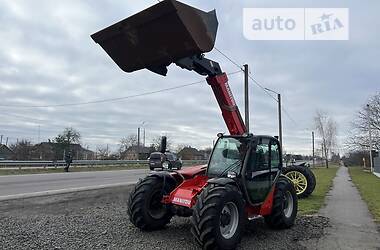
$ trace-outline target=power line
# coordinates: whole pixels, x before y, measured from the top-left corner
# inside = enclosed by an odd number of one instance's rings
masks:
[[[142,93],[133,95],[115,98],[104,99],[85,102],[69,103],[58,104],[40,105],[18,105],[4,104],[0,104],[0,107],[24,108],[41,108],[56,107],[77,106],[93,104],[104,103],[121,101],[123,100],[150,95],[160,93],[174,90],[202,83],[204,83],[204,80],[194,82],[190,83],[162,89]],[[242,72],[240,71],[237,71],[229,73],[226,75],[232,75]]]
[[[258,86],[270,97],[277,102],[279,101],[269,93],[262,84],[261,84],[254,78],[253,77],[251,73],[249,73],[249,78]]]
[[[284,107],[283,105],[282,108],[282,109],[285,114],[294,124],[298,125],[298,124],[291,116],[288,112]]]
[[[244,71],[241,65],[234,60],[232,59],[224,53],[219,49],[215,47],[214,47],[216,51],[217,51],[229,61],[242,71]],[[249,71],[249,78],[258,86],[269,96],[277,102],[277,99],[272,96],[257,80],[253,78],[252,74]]]
[[[9,116],[13,117],[20,118],[27,120],[29,120],[41,123],[42,122],[46,121],[47,120],[43,120],[29,117],[19,115],[15,114],[11,114],[2,112],[1,111],[0,116]]]
[[[240,65],[233,60],[220,50],[216,47],[214,47],[216,51],[217,51],[228,60],[238,68],[242,71],[244,71],[243,67],[244,66]]]
[[[278,100],[270,94],[260,82],[256,80],[250,72],[249,71],[248,76],[259,88],[260,88],[270,97],[277,102],[278,102]],[[241,65],[232,59],[224,53],[219,49],[215,47],[216,52],[217,51],[229,61],[242,71],[243,71],[243,69]],[[293,122],[296,124],[298,123],[291,117],[291,116],[287,110],[282,105],[282,109],[287,117]]]

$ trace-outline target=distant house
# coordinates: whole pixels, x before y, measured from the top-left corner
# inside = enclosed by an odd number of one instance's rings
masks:
[[[203,160],[209,160],[210,154],[211,156],[212,148],[208,148],[206,149],[198,151],[203,154],[204,158]]]
[[[178,152],[178,156],[181,157],[182,160],[207,160],[209,156],[210,152],[209,150],[199,150],[195,148],[188,146],[184,148]]]
[[[33,146],[31,152],[31,158],[34,160],[60,160],[64,159],[64,155],[69,149],[72,153],[73,160],[87,160],[94,159],[95,153],[92,151],[84,148],[79,144],[71,144],[65,148],[61,144],[50,142],[43,142]]]
[[[12,150],[7,147],[6,145],[2,144],[0,144],[0,160],[10,160],[12,159],[14,154]]]
[[[121,154],[121,159],[130,160],[137,160],[137,159],[141,160],[145,160],[149,158],[150,154],[155,151],[156,151],[154,147],[147,147],[139,146],[141,147],[136,146],[132,146],[128,148],[123,152]]]

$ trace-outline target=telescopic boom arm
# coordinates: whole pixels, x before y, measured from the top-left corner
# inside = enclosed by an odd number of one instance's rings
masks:
[[[176,62],[177,65],[181,67],[189,70],[193,70],[202,75],[206,75],[208,76],[206,80],[211,87],[221,110],[223,118],[229,131],[231,135],[242,135],[247,133],[247,129],[244,123],[237,105],[235,101],[231,90],[228,83],[228,79],[227,74],[221,71],[220,65],[216,62],[206,58],[202,55],[198,56],[195,56],[182,59]]]

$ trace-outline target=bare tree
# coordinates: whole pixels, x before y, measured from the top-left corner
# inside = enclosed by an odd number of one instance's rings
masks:
[[[108,159],[109,155],[110,155],[111,151],[110,151],[108,146],[98,146],[96,149],[97,159],[103,160]]]
[[[178,153],[185,148],[190,146],[191,145],[183,144],[179,144],[175,147],[174,152]]]
[[[76,130],[74,128],[70,127],[71,128],[65,128],[64,131],[55,138],[55,142],[68,145],[76,143],[80,143],[80,139],[81,137],[80,133]]]
[[[121,153],[128,149],[129,147],[136,146],[137,144],[137,135],[133,134],[132,134],[120,139],[120,142],[119,153]]]
[[[78,143],[79,145],[81,136],[79,132],[75,129],[71,127],[66,127],[63,132],[57,135],[55,139],[53,141],[55,142],[54,146],[55,156],[56,159],[61,159],[62,155],[65,155],[72,150],[70,145],[77,143]],[[77,156],[79,152],[70,152]]]
[[[317,111],[315,117],[314,116],[314,121],[317,132],[317,133],[321,138],[321,142],[322,154],[325,160],[326,168],[328,168],[328,161],[330,153],[332,149],[336,144],[336,140],[337,130],[336,122],[324,112],[322,111]]]
[[[154,138],[153,137],[152,143],[155,149],[155,150],[159,151],[161,148],[161,142],[162,136],[158,136]],[[167,139],[166,144],[166,149],[168,150],[172,149],[173,143],[172,139],[167,136],[166,135]]]
[[[380,150],[380,92],[368,99],[367,105],[363,105],[357,113],[355,118],[351,125],[350,135],[349,135],[345,145],[351,150],[358,151],[367,151],[369,147],[369,124],[371,129],[372,135],[372,145],[374,150]]]
[[[30,160],[32,147],[30,140],[24,139],[22,140],[17,142],[17,143],[10,145],[10,149],[14,152],[14,159],[19,160]]]

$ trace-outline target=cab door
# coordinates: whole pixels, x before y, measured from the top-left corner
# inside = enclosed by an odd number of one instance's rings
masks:
[[[253,148],[251,152],[248,157],[246,169],[247,171],[245,180],[246,180],[247,193],[250,199],[251,203],[260,203],[264,201],[271,190],[272,187],[277,175],[280,173],[281,165],[281,154],[279,144],[277,140],[270,138],[263,137],[258,139],[256,144]]]

